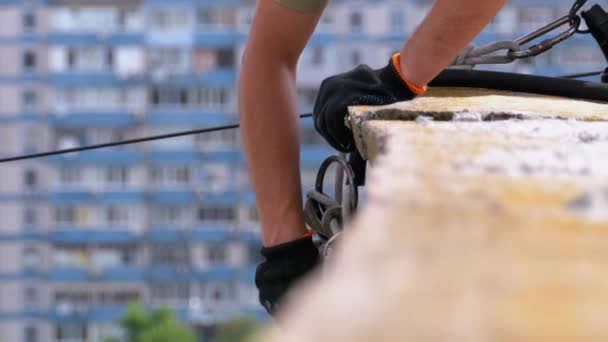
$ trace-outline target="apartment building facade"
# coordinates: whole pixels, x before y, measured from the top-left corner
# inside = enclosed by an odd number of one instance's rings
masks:
[[[93,341],[122,334],[114,323],[124,312],[126,303],[136,299],[150,307],[165,304],[175,308],[184,322],[201,329],[239,313],[267,317],[257,301],[253,275],[261,243],[254,198],[247,179],[246,165],[237,130],[224,131],[0,165],[0,342],[60,342]],[[242,0],[0,0],[0,155],[7,156],[79,146],[236,122],[236,86],[239,64],[256,2]],[[363,63],[379,68],[413,31],[433,2],[429,1],[332,1],[301,60],[298,93],[302,112],[310,112],[320,79]],[[475,42],[480,43],[515,38],[567,12],[570,1],[512,1]],[[567,47],[533,60],[495,68],[503,70],[552,74],[600,69],[605,63],[590,39],[572,39]],[[302,121],[302,164],[304,188],[311,188],[319,161],[334,152],[316,135],[310,119]]]

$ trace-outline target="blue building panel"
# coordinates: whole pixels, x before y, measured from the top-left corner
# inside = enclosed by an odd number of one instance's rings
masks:
[[[95,244],[130,245],[139,243],[139,237],[133,232],[126,229],[109,228],[101,230],[83,229],[68,229],[59,227],[49,232],[49,239],[51,243],[58,244],[72,245]]]
[[[200,281],[224,281],[229,282],[234,281],[238,278],[239,270],[233,267],[225,265],[220,265],[216,266],[212,266],[206,270],[197,270],[195,273],[195,278]]]
[[[48,276],[50,280],[58,282],[82,282],[87,281],[90,272],[83,268],[75,268],[77,267],[69,268],[56,268],[50,270]]]
[[[136,150],[129,150],[121,148],[109,148],[107,149],[102,149],[79,152],[72,154],[48,157],[47,159],[56,164],[97,164],[104,165],[102,164],[113,165],[139,165],[143,160],[143,152]]]
[[[207,48],[212,48],[233,47],[241,41],[241,36],[236,32],[232,32],[229,31],[225,32],[197,33],[194,43],[196,47]]]
[[[132,127],[140,123],[140,121],[136,115],[128,112],[114,112],[96,113],[90,112],[92,113],[73,113],[65,115],[56,115],[58,114],[49,115],[49,124],[55,127],[89,127],[91,126],[113,128],[121,128]]]
[[[178,77],[168,79],[162,82],[164,84],[193,87],[197,86],[218,87],[228,87],[232,88],[236,86],[237,76],[237,71],[233,68],[217,68],[201,73],[197,73],[193,72],[189,74],[185,74]]]
[[[147,269],[146,279],[151,282],[161,282],[174,281],[179,278],[184,279],[184,273],[178,273],[174,266],[170,265],[152,265]]]
[[[200,198],[199,198],[197,202],[205,205],[224,206],[234,206],[238,201],[239,197],[238,193],[233,191],[217,193],[207,193],[201,194]]]
[[[94,33],[87,33],[71,32],[69,33],[52,33],[47,36],[46,43],[50,45],[57,45],[78,46],[98,45],[101,41],[100,36]]]
[[[190,235],[189,240],[194,241],[208,242],[212,242],[216,243],[225,242],[234,238],[234,233],[229,230],[230,228],[226,226],[199,226],[194,228],[190,231]]]
[[[184,164],[196,162],[203,162],[207,161],[212,162],[234,162],[242,159],[242,152],[234,147],[230,149],[225,149],[221,150],[204,152],[193,150],[157,150],[148,152],[148,161],[153,164],[163,164],[167,163],[176,164]]]
[[[141,85],[145,83],[145,79],[136,77],[137,78],[122,78],[111,72],[99,73],[69,73],[54,73],[49,76],[48,81],[49,84],[54,87],[80,87],[84,86],[89,87],[123,87]]]
[[[148,240],[152,242],[159,243],[177,243],[187,241],[187,235],[183,232],[174,227],[167,227],[153,226],[148,229],[145,235]]]
[[[114,282],[137,282],[145,280],[145,275],[146,273],[144,268],[137,266],[124,266],[122,267],[114,267],[103,271],[99,277],[99,280],[103,281]]]
[[[255,193],[251,189],[247,189],[249,190],[243,191],[240,194],[240,202],[245,203],[243,204],[255,205],[256,201]]]
[[[115,322],[123,318],[127,311],[127,307],[123,305],[105,305],[99,306],[91,307],[86,314],[86,320],[96,322]]]
[[[195,6],[199,5],[210,6],[236,6],[240,5],[242,0],[175,0],[171,1],[172,6],[173,5]],[[166,6],[167,4],[166,0],[145,0],[143,5],[150,6]]]
[[[260,232],[248,231],[243,231],[239,233],[239,239],[244,242],[255,244],[261,244],[262,239],[261,236]]]
[[[301,167],[316,167],[320,166],[321,162],[331,155],[335,155],[337,152],[328,145],[327,146],[319,145],[303,145],[301,148]]]
[[[142,189],[137,190],[113,191],[104,192],[98,195],[98,202],[101,204],[123,204],[128,205],[139,204],[145,201],[145,195]]]
[[[115,322],[122,318],[126,312],[126,305],[99,305],[83,310],[74,311],[76,310],[62,311],[59,307],[54,307],[44,316],[50,321],[58,323],[69,323],[73,324],[75,323],[98,322]]]
[[[89,202],[95,199],[95,195],[91,192],[71,191],[64,192],[57,191],[53,192],[50,192],[48,196],[48,201],[55,205],[63,205],[80,204],[84,202]]]
[[[227,113],[219,112],[212,112],[190,111],[165,109],[167,110],[156,110],[149,113],[146,118],[146,122],[151,125],[166,126],[190,126],[188,127],[196,126],[209,127],[233,124],[238,120]]]
[[[155,191],[149,193],[148,197],[150,201],[154,203],[169,204],[184,204],[186,205],[192,203],[196,200],[196,194],[192,191]]]
[[[143,44],[144,40],[143,34],[135,33],[112,33],[109,35],[101,35],[94,33],[89,33],[71,32],[69,33],[52,33],[47,36],[46,43],[50,45],[77,46],[106,45],[139,45]]]

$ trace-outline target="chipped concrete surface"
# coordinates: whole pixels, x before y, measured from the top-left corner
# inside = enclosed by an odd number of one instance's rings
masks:
[[[608,271],[608,121],[608,105],[589,102],[514,94],[489,95],[483,91],[473,91],[467,96],[459,90],[441,92],[452,98],[428,96],[415,101],[377,108],[357,107],[351,110],[350,123],[359,136],[357,145],[375,165],[368,177],[368,198],[366,207],[362,208],[321,277],[312,278],[291,297],[295,299],[279,319],[282,327],[265,335],[263,341],[508,341],[608,341]],[[522,114],[518,120],[480,121],[493,116],[507,118]]]

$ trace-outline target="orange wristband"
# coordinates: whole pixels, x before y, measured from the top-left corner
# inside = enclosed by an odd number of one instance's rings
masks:
[[[302,238],[306,238],[311,237],[315,234],[316,234],[316,231],[314,230],[310,230],[306,232],[302,237]]]
[[[402,80],[403,80],[410,89],[413,92],[417,95],[420,95],[426,92],[427,88],[428,88],[427,85],[421,86],[419,86],[408,80],[403,73],[400,64],[400,53],[395,53],[392,57],[392,61],[393,65],[397,71]]]

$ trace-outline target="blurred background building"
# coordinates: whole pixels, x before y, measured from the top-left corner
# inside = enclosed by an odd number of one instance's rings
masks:
[[[0,165],[0,342],[83,342],[121,334],[114,322],[121,317],[129,300],[138,300],[148,307],[168,304],[179,313],[182,320],[199,331],[242,312],[265,320],[264,310],[258,305],[253,275],[261,244],[253,193],[248,182],[245,160],[236,129],[109,149]],[[4,157],[237,122],[236,86],[239,64],[255,5],[254,1],[226,0],[0,0],[0,153]],[[433,1],[333,1],[326,12],[301,61],[298,92],[302,112],[310,112],[319,83],[325,77],[364,63],[380,68],[426,14]],[[568,12],[572,0],[513,0],[477,39],[476,44],[518,37]],[[549,75],[602,69],[606,62],[590,37],[578,37],[535,59],[492,68]],[[311,188],[318,164],[333,151],[321,140],[308,119],[302,121],[302,163],[304,188]]]

